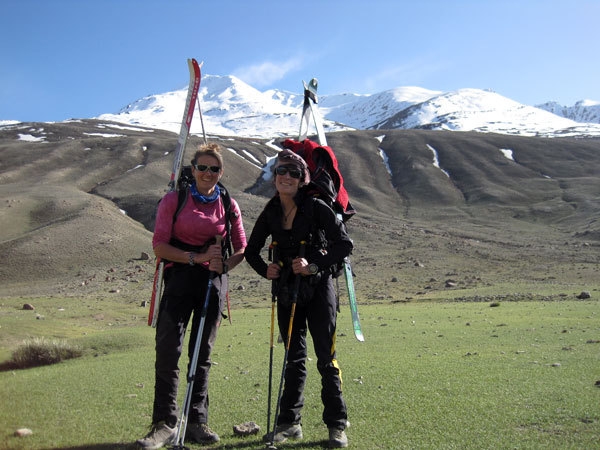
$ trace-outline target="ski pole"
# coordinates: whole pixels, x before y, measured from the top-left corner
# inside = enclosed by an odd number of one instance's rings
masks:
[[[272,280],[271,292],[272,294],[270,332],[270,344],[269,367],[268,392],[267,431],[271,429],[271,415],[272,393],[272,379],[273,363],[274,341],[274,327],[276,303],[277,285],[276,280]],[[280,264],[278,254],[277,242],[273,241],[269,247],[270,259],[273,263]]]
[[[277,422],[279,415],[284,379],[292,334],[293,324],[295,313],[301,278],[301,275],[296,275],[295,281],[292,293],[292,300],[290,316],[288,327],[287,338],[285,348],[284,357],[281,375],[274,421],[273,430],[270,441],[266,446],[270,449],[274,449],[274,443],[275,433],[277,426]],[[305,252],[306,240],[300,242],[299,257],[303,259]]]
[[[170,448],[177,450],[188,450],[184,445],[185,434],[187,426],[188,416],[191,401],[194,382],[195,381],[198,359],[207,312],[213,284],[213,278],[218,275],[214,272],[210,272],[208,280],[207,289],[201,312],[201,317],[196,337],[194,348],[193,355],[188,372],[188,382],[177,433],[175,445]],[[218,235],[215,238],[217,244],[221,244],[222,236]]]

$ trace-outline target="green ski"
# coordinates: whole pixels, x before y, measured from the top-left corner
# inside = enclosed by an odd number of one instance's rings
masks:
[[[304,91],[304,98],[299,137],[299,141],[303,141],[307,136],[311,115],[317,132],[317,139],[320,146],[328,146],[327,141],[323,126],[323,122],[316,105],[318,101],[317,91],[318,87],[318,80],[314,77],[308,84],[303,81]],[[353,276],[350,260],[347,256],[344,260],[344,272],[352,319],[354,333],[357,340],[364,342],[365,339],[361,327],[354,285]],[[341,214],[338,214],[338,218],[342,220]]]

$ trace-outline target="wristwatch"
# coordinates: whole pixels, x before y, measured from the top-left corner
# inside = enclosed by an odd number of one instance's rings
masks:
[[[312,263],[308,265],[308,270],[310,275],[314,275],[318,273],[319,269],[317,265],[313,263]]]
[[[194,266],[195,264],[195,263],[194,259],[197,254],[194,252],[190,252],[189,254],[189,258],[188,262],[190,266]]]

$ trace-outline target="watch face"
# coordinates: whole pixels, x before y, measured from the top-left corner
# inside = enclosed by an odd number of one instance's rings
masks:
[[[318,266],[315,264],[310,264],[308,268],[309,268],[309,272],[314,275],[315,274],[318,272]]]

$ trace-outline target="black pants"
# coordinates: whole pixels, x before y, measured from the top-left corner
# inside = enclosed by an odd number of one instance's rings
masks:
[[[178,364],[182,352],[186,328],[193,313],[191,334],[189,338],[188,355],[190,362],[192,358],[208,283],[209,272],[203,269],[189,266],[191,268],[180,268],[178,273],[170,274],[162,297],[156,331],[155,394],[153,412],[153,423],[164,421],[170,426],[175,426],[178,418],[177,394],[180,372]],[[210,357],[220,323],[222,308],[216,291],[213,287],[207,310],[192,393],[189,415],[189,423],[207,423],[209,402],[208,389],[208,377],[211,364]],[[187,384],[188,379],[182,380]]]
[[[301,424],[301,410],[304,404],[304,397],[303,393],[307,375],[306,362],[307,355],[306,334],[310,331],[317,360],[317,367],[321,377],[321,397],[324,409],[322,418],[327,427],[342,429],[346,427],[347,414],[346,405],[343,398],[341,372],[336,359],[335,340],[337,313],[337,303],[332,278],[328,276],[323,278],[317,287],[311,301],[304,305],[297,305],[292,327],[292,335],[284,379],[284,386],[278,420],[278,424]],[[285,342],[287,338],[291,307],[278,304],[278,323],[280,332]]]

